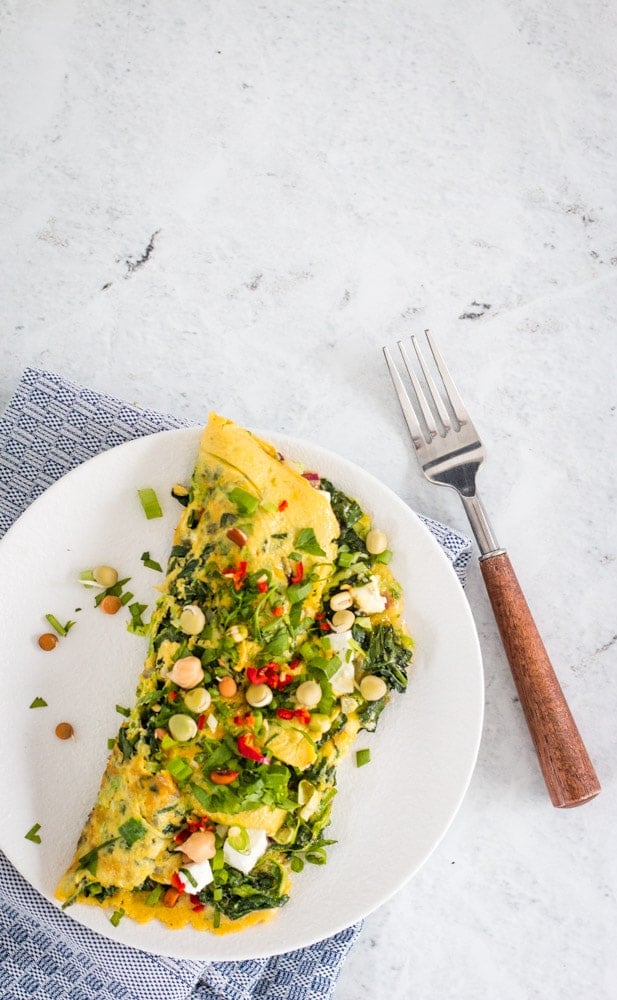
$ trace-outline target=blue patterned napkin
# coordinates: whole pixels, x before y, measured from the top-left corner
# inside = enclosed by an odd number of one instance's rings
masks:
[[[327,1000],[332,996],[343,961],[359,933],[360,924],[307,948],[271,958],[236,962],[207,963],[154,956],[104,938],[68,917],[33,889],[0,853],[0,1000],[220,1000]],[[188,425],[186,421],[150,410],[141,409],[74,384],[55,374],[26,368],[16,392],[0,420],[0,538],[34,499],[66,472],[100,452],[140,436]],[[463,585],[471,553],[470,540],[430,518],[422,518],[445,551]]]

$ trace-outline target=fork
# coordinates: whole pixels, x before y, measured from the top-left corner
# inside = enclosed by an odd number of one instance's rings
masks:
[[[480,567],[547,788],[554,807],[570,807],[586,803],[600,792],[600,784],[507,554],[498,544],[476,488],[476,473],[485,456],[482,443],[430,333],[426,330],[426,336],[443,388],[443,397],[436,385],[416,338],[411,337],[425,385],[423,389],[402,342],[397,343],[414,392],[412,400],[387,347],[384,354],[422,471],[430,482],[451,487],[459,493],[480,551]]]

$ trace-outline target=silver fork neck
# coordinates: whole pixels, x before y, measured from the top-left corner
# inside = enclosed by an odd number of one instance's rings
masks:
[[[477,494],[469,496],[461,494],[461,498],[482,557],[501,551],[483,505]]]

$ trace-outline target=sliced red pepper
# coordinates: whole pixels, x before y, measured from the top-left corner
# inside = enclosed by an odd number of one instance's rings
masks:
[[[278,511],[281,512],[285,510],[288,506],[288,502],[285,498],[279,503],[278,507]]]
[[[266,757],[254,744],[255,736],[251,733],[240,735],[237,739],[237,747],[240,754],[246,758],[261,763],[270,763],[270,758]]]
[[[235,725],[243,726],[248,728],[252,728],[255,723],[255,718],[249,713],[245,713],[247,714],[234,716],[233,721]]]
[[[240,561],[236,567],[229,567],[222,571],[222,575],[233,580],[234,586],[236,590],[240,590],[242,586],[247,573],[247,561]]]
[[[311,718],[309,711],[303,707],[294,710],[290,709],[282,708],[277,709],[276,712],[277,717],[289,721],[296,719],[302,724],[309,725]]]
[[[173,871],[171,878],[171,884],[179,893],[183,893],[185,890],[185,884],[181,879],[176,871]]]
[[[200,902],[192,906],[192,911],[196,913],[202,912],[205,908],[205,904],[204,904]]]
[[[284,605],[276,605],[271,608],[272,615],[276,617],[280,617],[284,614],[285,610]]]
[[[269,586],[267,577],[260,577],[257,581],[257,588],[259,592],[264,593],[268,592]]]
[[[178,696],[178,692],[175,690],[171,690],[173,691],[170,691],[167,697],[168,697],[168,701],[173,702],[177,701]]]
[[[297,584],[303,581],[304,577],[304,568],[303,563],[300,561],[293,564],[293,571],[289,578],[291,584]]]
[[[205,714],[201,714],[198,718],[197,723],[197,729],[201,731],[204,727],[206,719],[206,715]]]

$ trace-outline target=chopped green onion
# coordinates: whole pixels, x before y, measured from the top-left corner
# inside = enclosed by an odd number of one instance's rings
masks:
[[[221,915],[221,911],[216,907],[213,914],[213,928],[218,929],[220,926]]]
[[[78,579],[81,584],[85,587],[98,588],[101,586],[94,578],[93,571],[90,569],[84,571],[80,573]]]
[[[132,592],[128,591],[120,596],[121,605],[124,606],[133,599],[134,595]]]
[[[145,567],[162,573],[162,566],[155,560],[151,559],[150,554],[147,550],[141,555],[141,559]]]
[[[224,859],[223,850],[219,849],[212,860],[211,866],[213,871],[220,871],[224,866]]]
[[[239,487],[235,487],[228,495],[229,500],[237,507],[239,513],[249,515],[255,512],[259,504],[259,500],[250,493]]]
[[[158,902],[163,892],[163,885],[157,884],[147,896],[145,901],[146,905],[151,906],[155,906]]]
[[[120,921],[125,915],[124,909],[120,908],[114,912],[110,918],[110,923],[115,927],[119,926]]]
[[[111,751],[114,747],[116,742],[116,738],[109,738],[107,741],[107,748]]]
[[[212,896],[214,901],[220,901],[223,895],[223,891],[220,887],[216,887],[218,888],[213,889]]]
[[[118,713],[126,717],[130,717],[130,709],[122,706],[118,704],[116,704],[115,708]]]
[[[306,854],[306,862],[317,865],[323,865],[327,863],[327,856],[324,848],[319,848],[308,851]]]
[[[167,763],[166,767],[167,771],[175,778],[178,783],[182,783],[192,776],[192,770],[189,764],[180,757],[174,757]]]
[[[53,614],[48,614],[44,616],[46,619],[59,636],[64,637],[68,634],[69,630],[77,623],[74,621],[69,621],[63,626]]]
[[[373,562],[385,564],[389,564],[392,558],[393,554],[391,550],[386,549],[381,553],[373,556]]]
[[[247,830],[243,828],[239,827],[237,833],[232,834],[228,834],[227,841],[233,849],[241,853],[246,853],[250,846],[250,838]]]
[[[25,838],[34,843],[39,844],[41,843],[41,838],[38,833],[41,828],[41,824],[37,823],[32,826],[30,830],[26,833]]]
[[[369,748],[365,748],[360,750],[356,751],[356,763],[357,767],[361,767],[369,763],[371,758],[371,753]]]
[[[295,872],[301,872],[304,867],[304,863],[302,859],[296,855],[291,858],[290,864],[291,870]]]
[[[36,697],[30,705],[29,707],[31,708],[47,707],[48,703],[41,697]]]
[[[161,508],[155,491],[151,488],[144,488],[138,490],[139,499],[147,519],[153,519],[161,517],[163,513]]]

